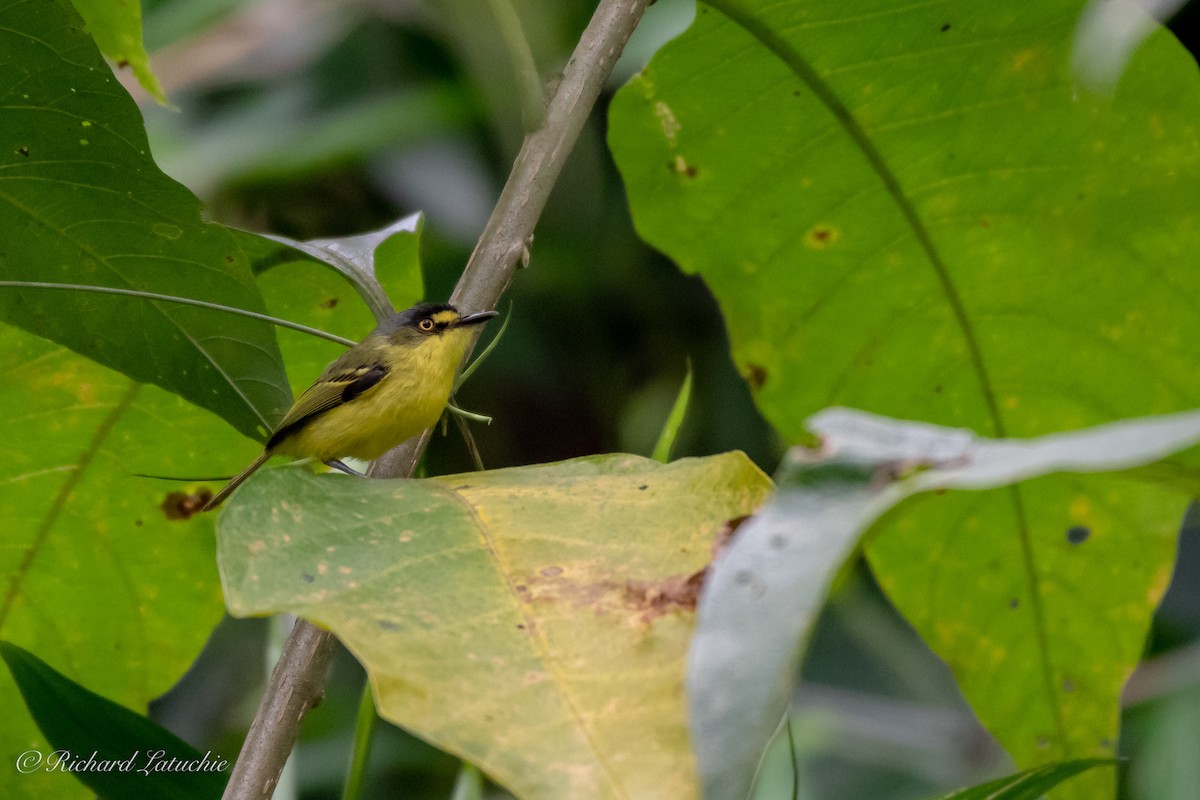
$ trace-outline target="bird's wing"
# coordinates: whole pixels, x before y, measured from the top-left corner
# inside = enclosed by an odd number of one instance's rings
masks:
[[[304,392],[288,411],[267,444],[267,450],[272,449],[288,436],[295,433],[318,416],[337,406],[350,402],[379,383],[388,372],[388,368],[381,364],[340,365],[336,362]]]

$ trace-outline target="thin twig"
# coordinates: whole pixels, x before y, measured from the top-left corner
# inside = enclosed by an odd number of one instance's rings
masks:
[[[461,310],[493,309],[511,282],[560,171],[588,117],[613,66],[645,10],[649,0],[601,0],[566,69],[558,89],[548,105],[542,126],[526,138],[501,196],[450,300]],[[285,645],[285,651],[265,691],[250,732],[232,772],[223,799],[269,798],[298,734],[302,713],[321,696],[334,635],[298,619]],[[373,464],[368,474],[377,477],[410,476],[430,436],[429,431],[393,450]]]
[[[522,262],[522,256],[532,240],[533,231],[564,164],[614,64],[648,4],[648,0],[602,0],[563,73],[558,89],[548,104],[544,125],[526,138],[500,198],[451,297],[451,303],[463,311],[495,308]],[[429,440],[427,434],[403,444],[376,461],[371,474],[384,477],[397,477],[410,474]]]
[[[353,347],[356,343],[352,340],[295,322],[240,308],[191,298],[146,291],[94,285],[50,282],[24,281],[6,281],[0,281],[0,288],[23,288],[61,290],[66,290],[132,297],[198,307],[246,317],[304,333],[348,347]]]

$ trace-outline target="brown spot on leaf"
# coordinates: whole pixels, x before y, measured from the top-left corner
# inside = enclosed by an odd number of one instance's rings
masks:
[[[672,171],[689,178],[695,178],[698,172],[697,168],[693,165],[688,164],[685,158],[681,155],[677,155],[674,160],[667,165]]]
[[[811,250],[823,250],[837,242],[841,234],[839,229],[827,223],[820,223],[811,227],[804,235],[803,240],[806,247]]]
[[[760,390],[765,384],[768,377],[768,373],[766,369],[760,365],[754,363],[748,362],[742,373],[744,378],[748,383],[751,389],[755,391]]]
[[[645,623],[674,611],[690,612],[695,610],[699,593],[707,576],[708,568],[706,567],[689,575],[678,575],[670,576],[658,581],[644,581],[630,580],[625,585],[625,599],[633,609],[643,612],[641,619]]]
[[[319,304],[321,308],[328,309],[332,309],[336,307],[339,302],[339,298],[335,297],[332,297]]]
[[[945,33],[951,29],[951,23],[944,23],[940,28],[940,32]]]
[[[169,520],[186,520],[203,510],[214,494],[206,487],[202,487],[194,493],[174,492],[167,494],[160,506],[165,517]]]
[[[711,552],[713,561],[717,560],[722,554],[737,533],[738,529],[749,519],[751,515],[743,515],[726,521],[723,525],[717,532],[713,540]]]
[[[16,152],[25,157],[29,157],[29,151],[28,147],[22,146],[17,149]]]
[[[556,577],[560,575],[564,572],[563,568],[559,566],[550,566],[542,569],[540,573],[543,577],[550,578]]]

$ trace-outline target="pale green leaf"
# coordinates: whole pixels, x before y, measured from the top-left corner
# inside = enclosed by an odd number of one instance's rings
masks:
[[[268,470],[248,482],[219,518],[219,560],[229,608],[238,615],[291,611],[333,630],[368,669],[381,715],[480,767],[524,800],[623,798],[685,800],[696,795],[696,778],[684,720],[682,684],[684,651],[692,629],[694,596],[715,537],[728,520],[750,513],[768,492],[771,484],[742,454],[734,453],[664,465],[631,455],[598,456],[554,464],[417,480],[368,480],[339,475],[314,476],[297,467]]]
[[[831,409],[813,417],[809,426],[823,439],[820,451],[793,449],[778,482],[780,489],[765,507],[742,526],[711,572],[698,612],[699,624],[688,657],[689,716],[708,799],[746,797],[761,754],[788,707],[803,649],[822,608],[831,583],[868,528],[905,498],[924,492],[922,502],[942,502],[991,496],[985,490],[1056,473],[1085,473],[1141,466],[1200,442],[1200,411],[1144,419],[1027,440],[988,440],[966,431],[885,419],[844,409]],[[999,669],[1010,647],[1033,625],[1019,621],[1029,603],[1020,586],[991,592],[995,579],[985,568],[972,576],[994,601],[990,619],[981,619],[973,638],[988,641],[976,649],[977,668]],[[1064,528],[1058,561],[1063,575],[1081,568],[1079,552],[1106,544],[1090,541],[1092,530]],[[1005,702],[1019,705],[1038,726],[1042,710],[1028,698],[1038,696],[1045,686],[1021,686],[996,675],[991,688]],[[1063,682],[1053,688],[1065,694],[1098,692],[1092,673],[1053,676]],[[1068,646],[1090,650],[1094,645],[1080,640],[1090,628],[1055,619],[1053,626]],[[1075,736],[1103,735],[1083,713],[1071,721]],[[928,543],[928,558],[949,570],[960,566],[946,561],[936,541]],[[890,513],[898,529],[909,529],[910,503]],[[984,604],[968,604],[967,618]],[[1129,624],[1127,619],[1115,618],[1113,628]],[[1200,488],[1200,473],[1195,473],[1192,484]],[[946,494],[945,489],[978,490]],[[961,673],[967,667],[951,662]]]
[[[174,395],[107,370],[56,345],[7,326],[0,326],[0,411],[7,421],[0,471],[0,598],[0,637],[36,653],[63,674],[140,713],[175,683],[198,654],[222,614],[210,515],[185,518],[194,486],[135,477],[136,471],[170,475],[214,475],[228,469],[219,456],[242,440],[237,432]],[[46,747],[7,674],[0,674],[0,703],[8,711],[0,731],[0,757],[11,766],[22,751]],[[11,768],[0,771],[0,795],[8,799],[69,797],[75,782],[69,774],[39,772],[23,776]]]
[[[149,65],[149,57],[143,42],[141,3],[134,0],[70,0],[87,24],[87,30],[95,40],[100,50],[120,68],[126,66],[132,69],[138,81],[145,90],[161,103],[167,103],[165,93]]]

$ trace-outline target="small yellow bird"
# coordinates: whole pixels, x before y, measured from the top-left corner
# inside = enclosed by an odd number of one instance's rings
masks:
[[[273,455],[287,455],[297,458],[313,458],[341,469],[348,469],[337,460],[347,456],[370,461],[436,423],[447,404],[459,366],[471,340],[470,327],[496,316],[497,310],[461,315],[452,305],[424,303],[395,314],[330,365],[290,408],[265,446],[264,453],[233,478],[205,505],[205,511],[216,507]]]

